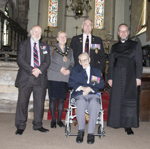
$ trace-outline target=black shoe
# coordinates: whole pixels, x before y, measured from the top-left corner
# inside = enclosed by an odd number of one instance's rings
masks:
[[[89,144],[93,144],[95,140],[95,136],[92,134],[88,134],[87,139],[87,143]]]
[[[44,133],[49,131],[49,130],[42,127],[41,128],[35,129],[33,130],[37,131],[37,130],[41,132],[45,132]]]
[[[22,135],[24,131],[25,130],[19,129],[17,129],[15,133],[17,135]]]
[[[65,126],[62,121],[56,123],[60,126],[58,127],[65,127]]]
[[[131,128],[125,128],[125,133],[126,131],[128,135],[134,135],[134,133]]]
[[[78,134],[76,140],[77,143],[82,143],[83,142],[84,132],[85,131],[78,131]]]
[[[51,128],[56,128],[56,122],[52,122],[51,120]]]

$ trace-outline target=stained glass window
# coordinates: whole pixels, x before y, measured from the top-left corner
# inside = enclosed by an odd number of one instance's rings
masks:
[[[94,27],[98,29],[103,29],[104,27],[104,1],[106,0],[95,0],[95,20],[94,24],[95,22]]]
[[[58,0],[49,0],[48,11],[48,26],[53,27],[57,27],[58,13]]]

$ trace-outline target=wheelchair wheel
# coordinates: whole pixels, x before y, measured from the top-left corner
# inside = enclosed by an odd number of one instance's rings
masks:
[[[68,128],[66,123],[65,128],[65,133],[66,137],[69,137],[69,133],[71,132],[71,126],[69,122],[69,126]]]
[[[102,135],[99,135],[99,137],[101,140],[103,136],[102,133],[103,129],[102,131],[102,126],[100,124],[98,127],[98,134],[100,134]]]

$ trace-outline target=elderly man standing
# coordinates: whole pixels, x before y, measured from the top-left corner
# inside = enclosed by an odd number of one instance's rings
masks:
[[[135,134],[134,133],[131,128],[131,127],[135,127],[135,128],[139,127],[139,103],[137,90],[137,86],[141,86],[142,66],[142,51],[140,45],[136,42],[129,39],[128,40],[129,33],[129,29],[127,25],[125,24],[120,24],[118,28],[118,34],[120,38],[119,42],[112,46],[110,57],[108,73],[108,82],[111,87],[112,87],[110,95],[108,114],[107,125],[114,128],[124,128],[126,133],[129,135]]]
[[[16,88],[17,86],[19,91],[17,107],[16,111],[16,115],[15,124],[17,128],[16,134],[22,135],[26,127],[27,116],[28,110],[29,99],[31,94],[32,91],[34,100],[33,104],[34,106],[34,114],[33,125],[33,129],[41,132],[45,132],[49,131],[49,130],[42,127],[42,122],[44,110],[44,104],[46,92],[47,82],[47,69],[50,63],[49,50],[49,48],[47,44],[39,41],[41,37],[42,30],[40,26],[35,26],[30,30],[31,38],[27,40],[20,43],[19,48],[17,52],[17,63],[19,67],[19,68],[15,84]]]
[[[84,116],[85,110],[88,110],[89,116],[88,132],[87,141],[88,144],[93,144],[94,142],[94,136],[95,126],[98,115],[100,109],[99,100],[99,96],[97,93],[99,89],[103,89],[104,87],[104,81],[101,75],[101,70],[91,67],[89,63],[90,63],[90,59],[88,54],[87,53],[83,53],[79,55],[79,65],[74,66],[71,72],[70,78],[69,79],[69,83],[68,85],[74,89],[74,92],[72,94],[72,98],[74,98],[76,99],[77,111],[78,131],[78,135],[76,139],[76,142],[79,143],[83,142],[84,133],[85,123],[85,114]]]

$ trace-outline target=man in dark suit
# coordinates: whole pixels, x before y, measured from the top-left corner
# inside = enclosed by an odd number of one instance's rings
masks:
[[[101,70],[100,70],[96,68],[90,67],[90,59],[88,54],[87,53],[83,53],[79,55],[79,61],[80,65],[78,65],[74,66],[71,72],[68,85],[70,85],[68,86],[74,89],[74,90],[71,97],[76,99],[77,111],[78,130],[78,135],[76,139],[76,142],[79,143],[83,142],[84,133],[85,123],[85,114],[84,116],[85,110],[88,110],[89,116],[90,117],[88,126],[88,130],[87,143],[89,144],[93,144],[94,142],[94,136],[95,126],[98,115],[100,108],[99,100],[99,96],[97,93],[99,89],[103,89],[104,87],[104,82],[103,78],[101,74]]]
[[[102,40],[101,38],[91,35],[91,32],[93,28],[93,22],[89,19],[85,19],[82,24],[83,34],[76,36],[73,37],[71,42],[70,46],[73,50],[73,53],[75,65],[77,65],[79,64],[78,57],[81,53],[86,52],[88,53],[91,59],[90,65],[93,67],[100,69],[103,74],[105,71],[105,55]],[[85,115],[86,119],[86,123],[88,123],[89,119],[88,115],[86,113]],[[77,121],[73,124],[76,125],[77,125]]]
[[[88,53],[91,59],[91,61],[90,65],[93,67],[100,69],[103,74],[105,70],[105,55],[102,40],[101,38],[91,35],[91,32],[93,28],[93,24],[91,20],[89,19],[85,19],[82,24],[83,34],[76,36],[73,37],[71,42],[70,46],[73,50],[74,59],[75,63],[75,65],[79,64],[78,59],[78,57],[81,53],[86,52]]]
[[[27,40],[20,43],[19,48],[17,52],[17,63],[19,67],[19,68],[15,84],[16,87],[18,87],[19,94],[18,95],[18,100],[16,112],[15,124],[17,128],[16,134],[22,135],[26,127],[26,124],[28,112],[28,106],[31,93],[32,91],[34,100],[33,104],[34,106],[34,114],[33,125],[33,129],[41,132],[45,132],[49,131],[49,130],[42,127],[42,122],[44,110],[44,104],[46,92],[47,82],[47,69],[50,63],[49,51],[48,46],[46,43],[42,42],[39,41],[41,37],[42,30],[40,26],[35,26],[30,30],[31,38]]]

